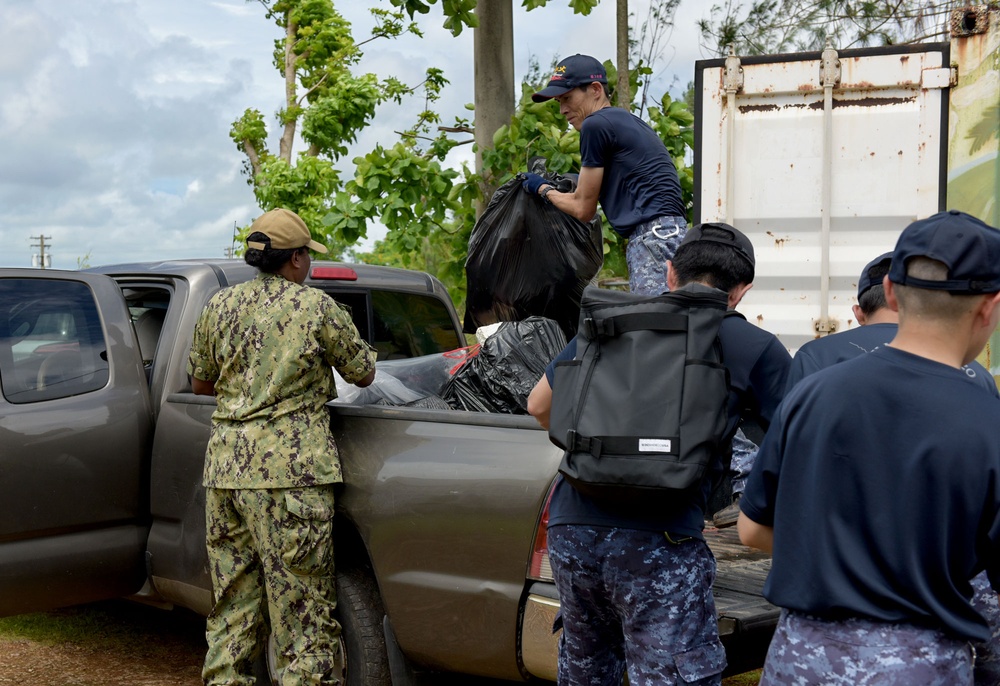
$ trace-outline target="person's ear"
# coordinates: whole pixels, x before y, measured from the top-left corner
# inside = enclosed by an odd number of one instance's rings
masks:
[[[855,304],[852,308],[855,318],[859,326],[861,326],[865,324],[867,317],[862,309],[859,305]]]
[[[997,321],[1000,317],[998,313],[1000,310],[1000,293],[984,295],[976,310],[977,319],[976,323],[988,328],[992,331],[997,326]]]
[[[677,279],[674,273],[672,262],[671,260],[667,260],[667,268],[666,277],[667,289],[672,292],[678,288]]]
[[[752,283],[748,284],[739,284],[730,290],[728,298],[728,305],[730,309],[734,309],[738,305],[749,290],[753,287]]]
[[[899,313],[899,305],[897,295],[895,291],[895,284],[892,283],[887,274],[883,279],[883,286],[886,302],[890,310]]]

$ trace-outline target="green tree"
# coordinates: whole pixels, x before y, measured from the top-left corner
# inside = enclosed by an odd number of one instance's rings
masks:
[[[712,6],[709,18],[699,21],[699,28],[706,47],[721,56],[727,54],[731,44],[739,55],[752,55],[796,51],[821,50],[828,38],[837,49],[878,45],[910,43],[947,39],[947,23],[952,9],[966,3],[952,0],[755,0],[745,3],[740,0],[726,0]]]
[[[256,0],[284,33],[274,46],[274,64],[285,82],[285,102],[276,115],[280,134],[277,153],[267,149],[267,127],[264,116],[257,109],[249,109],[233,123],[230,135],[240,151],[246,155],[246,172],[260,207],[265,211],[280,206],[295,210],[317,234],[315,238],[327,245],[336,256],[364,234],[364,222],[341,223],[335,227],[323,221],[344,184],[336,164],[348,151],[348,146],[356,141],[358,132],[370,123],[378,105],[388,100],[399,102],[411,90],[394,78],[381,80],[374,74],[355,75],[352,71],[360,59],[362,43],[355,43],[348,22],[335,10],[331,0]],[[405,23],[401,13],[372,8],[377,23],[370,40],[395,37],[407,32],[419,35],[417,25]],[[297,153],[292,150],[299,135],[307,148]]]
[[[442,0],[441,4],[443,13],[445,18],[444,25],[454,36],[460,35],[464,28],[476,28],[480,25],[475,12],[479,0]],[[392,5],[405,11],[411,19],[417,14],[427,15],[430,11],[430,6],[435,4],[437,0],[390,0]],[[599,4],[600,0],[569,0],[568,4],[577,14],[588,15]],[[523,6],[528,10],[545,7],[549,0],[523,0]]]

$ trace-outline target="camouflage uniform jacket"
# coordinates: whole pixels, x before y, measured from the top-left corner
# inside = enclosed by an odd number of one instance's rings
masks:
[[[362,379],[374,368],[376,352],[361,339],[348,313],[321,290],[293,283],[280,276],[261,273],[255,280],[221,290],[211,298],[196,325],[187,370],[192,376],[215,383],[217,406],[214,412],[203,477],[203,486],[215,488],[286,488],[341,482],[341,469],[325,403],[337,396],[332,365],[349,384]]]

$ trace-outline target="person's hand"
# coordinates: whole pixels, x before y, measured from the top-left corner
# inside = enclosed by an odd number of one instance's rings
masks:
[[[532,173],[525,173],[522,185],[524,190],[531,194],[537,194],[541,186],[546,185],[552,185],[550,181],[538,174]]]

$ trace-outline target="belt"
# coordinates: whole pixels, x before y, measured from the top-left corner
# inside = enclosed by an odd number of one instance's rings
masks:
[[[649,232],[652,232],[657,239],[664,240],[678,235],[682,229],[686,228],[687,224],[685,218],[676,216],[663,216],[658,218],[641,223],[634,226],[628,238],[634,238]]]

